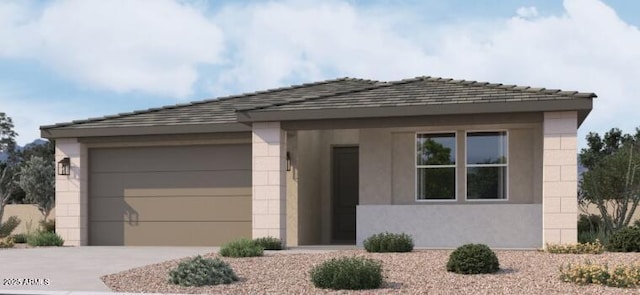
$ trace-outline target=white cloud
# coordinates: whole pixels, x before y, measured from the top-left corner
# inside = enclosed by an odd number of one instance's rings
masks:
[[[209,82],[214,96],[239,90],[251,91],[298,82],[345,76],[390,80],[422,75],[428,75],[594,92],[598,94],[593,111],[580,132],[601,131],[617,126],[629,132],[639,123],[633,119],[640,104],[637,94],[640,90],[640,31],[619,18],[611,8],[597,0],[564,0],[564,12],[555,15],[541,14],[536,7],[522,7],[514,11],[512,18],[474,19],[457,22],[426,23],[422,17],[425,7],[399,6],[385,2],[359,5],[346,1],[263,2],[236,4],[223,4],[221,9],[203,8],[203,2],[189,3],[168,1],[56,1],[35,12],[13,2],[0,2],[0,56],[35,58],[81,84],[119,92],[138,91],[162,95],[189,96],[197,79]],[[214,75],[200,78],[196,67],[201,64],[214,65]]]
[[[163,96],[185,97],[191,94],[193,85],[198,80],[197,65],[202,64],[214,64],[220,62],[223,39],[222,32],[197,9],[186,4],[165,0],[152,1],[148,0],[134,1],[118,0],[110,1],[88,0],[56,1],[44,6],[41,12],[26,18],[23,7],[10,3],[0,7],[0,38],[0,56],[34,58],[56,70],[59,74],[87,86],[119,92],[140,91]],[[14,15],[2,21],[2,15]]]
[[[633,120],[640,101],[635,95],[640,92],[640,30],[621,20],[611,8],[596,0],[564,0],[564,13],[557,15],[539,15],[535,7],[517,9],[512,18],[458,23],[431,24],[414,22],[422,11],[398,11],[393,5],[366,9],[342,2],[321,3],[263,3],[228,7],[215,16],[215,20],[229,37],[228,41],[233,51],[229,56],[231,60],[229,68],[213,81],[213,89],[218,90],[231,86],[249,90],[285,84],[293,77],[303,80],[313,80],[345,75],[386,80],[422,75],[439,76],[592,92],[598,94],[592,114],[581,130],[581,137],[589,130],[603,131],[618,125],[629,132],[639,123]]]
[[[521,7],[516,10],[516,14],[521,17],[524,18],[532,18],[538,16],[538,12],[536,7]]]

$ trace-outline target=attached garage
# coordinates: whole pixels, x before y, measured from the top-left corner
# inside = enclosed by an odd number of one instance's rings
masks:
[[[217,246],[234,239],[251,236],[251,144],[220,144],[211,145],[99,148],[89,148],[89,245],[146,245],[161,246],[165,245],[196,246]]]

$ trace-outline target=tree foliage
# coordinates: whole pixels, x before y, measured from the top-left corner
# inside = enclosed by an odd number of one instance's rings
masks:
[[[47,220],[49,213],[55,205],[54,166],[52,161],[47,161],[40,157],[35,156],[24,163],[21,168],[19,185],[25,193],[26,199],[29,203],[35,204],[43,215],[45,220]]]
[[[640,140],[640,129],[636,129],[636,135],[623,134],[618,128],[613,128],[602,137],[595,133],[588,133],[587,138],[588,148],[582,150],[579,156],[580,161],[588,170],[584,172],[580,181],[580,188],[579,192],[580,202],[596,205],[602,218],[602,228],[607,233],[611,233],[628,225],[640,201]]]

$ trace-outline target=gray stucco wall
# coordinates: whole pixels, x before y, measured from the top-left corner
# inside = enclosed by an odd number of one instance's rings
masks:
[[[371,235],[382,232],[405,233],[409,234],[413,237],[416,247],[445,248],[454,248],[467,243],[482,243],[494,248],[517,249],[533,249],[542,247],[542,204],[466,204],[436,205],[432,204],[428,206],[398,205],[358,205],[357,210],[357,244],[361,246],[364,240]]]

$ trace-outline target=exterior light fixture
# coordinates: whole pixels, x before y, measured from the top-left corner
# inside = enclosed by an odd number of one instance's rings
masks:
[[[57,171],[58,175],[70,175],[70,159],[69,157],[65,157],[57,163]]]
[[[287,152],[286,155],[286,171],[291,171],[292,166],[291,165],[291,157],[289,152]]]

